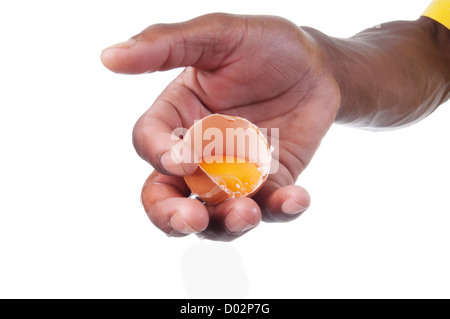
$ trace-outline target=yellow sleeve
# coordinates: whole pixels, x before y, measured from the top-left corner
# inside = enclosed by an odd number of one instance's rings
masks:
[[[425,11],[422,15],[430,18],[440,23],[450,29],[450,0],[434,0]]]

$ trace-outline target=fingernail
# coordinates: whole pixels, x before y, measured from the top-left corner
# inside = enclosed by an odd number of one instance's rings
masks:
[[[300,205],[290,198],[283,202],[283,203],[281,207],[282,212],[286,214],[290,214],[291,215],[300,213],[306,210],[307,208],[301,205]]]
[[[256,226],[256,225],[248,223],[237,214],[236,211],[232,210],[227,216],[224,221],[226,229],[231,233],[241,233],[252,228]]]
[[[124,42],[113,45],[107,48],[106,50],[112,48],[120,48],[127,49],[132,47],[136,44],[137,40],[133,38],[130,39]]]
[[[182,234],[187,234],[196,233],[197,231],[188,225],[185,221],[181,215],[179,211],[175,212],[170,219],[169,224],[174,230]]]
[[[162,155],[160,160],[162,168],[168,173],[174,174],[180,176],[185,176],[190,175],[194,173],[197,166],[192,163],[184,163],[181,157],[180,159],[176,153],[169,150]]]
[[[178,165],[182,165],[181,161],[180,163],[174,162],[173,158],[174,154],[170,150],[168,151],[167,151],[162,155],[160,160],[162,166],[167,173],[174,173],[174,167],[176,167]]]
[[[137,40],[133,39],[128,40],[128,41],[117,44],[116,44],[105,49],[101,52],[100,57],[104,65],[108,68],[110,68],[114,66],[114,60],[118,51],[114,49],[128,49],[132,47],[136,44]]]

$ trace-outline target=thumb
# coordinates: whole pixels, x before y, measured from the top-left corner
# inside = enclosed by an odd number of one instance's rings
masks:
[[[227,59],[242,41],[246,32],[246,18],[242,16],[214,13],[181,23],[152,25],[126,42],[114,45],[104,50],[101,55],[102,63],[110,70],[117,73],[136,74],[167,70],[179,67],[192,66],[204,70],[213,70],[227,63]]]

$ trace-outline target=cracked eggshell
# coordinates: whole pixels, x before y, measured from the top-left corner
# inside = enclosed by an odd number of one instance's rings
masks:
[[[272,157],[271,150],[267,140],[258,127],[247,120],[243,118],[218,114],[212,114],[195,123],[186,133],[183,139],[189,143],[194,151],[197,162],[201,162],[205,158],[209,156],[220,155],[225,155],[236,156],[252,163],[256,163],[261,174],[259,182],[247,196],[251,196],[257,192],[266,180],[269,174]],[[212,205],[216,205],[226,200],[235,196],[232,192],[225,188],[220,187],[199,165],[197,169],[192,175],[183,177],[191,191],[207,204]]]

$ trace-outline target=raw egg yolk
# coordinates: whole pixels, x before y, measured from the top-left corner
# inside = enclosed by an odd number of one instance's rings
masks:
[[[205,159],[199,164],[204,171],[223,189],[232,193],[236,197],[244,196],[253,191],[258,185],[261,179],[262,175],[256,163],[251,163],[235,157],[224,155],[216,155]]]

